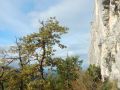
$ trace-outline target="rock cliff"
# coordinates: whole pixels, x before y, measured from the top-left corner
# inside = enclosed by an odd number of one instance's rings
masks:
[[[91,29],[92,27],[91,34],[91,41],[90,50],[89,54],[90,64],[95,64],[96,66],[100,66],[101,70],[102,77],[103,81],[107,78],[111,79],[112,80],[117,80],[118,82],[119,88],[120,86],[120,53],[120,0],[94,0],[94,6],[95,4],[94,11],[94,18],[92,23],[91,24]]]

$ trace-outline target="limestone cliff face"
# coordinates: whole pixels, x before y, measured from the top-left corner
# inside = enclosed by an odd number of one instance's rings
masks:
[[[91,35],[91,39],[90,54],[90,64],[94,64],[101,67],[101,72],[103,79],[104,81],[104,79],[109,77],[111,79],[118,80],[120,83],[120,0],[95,0],[94,17],[94,19],[92,23],[91,24],[92,28]]]

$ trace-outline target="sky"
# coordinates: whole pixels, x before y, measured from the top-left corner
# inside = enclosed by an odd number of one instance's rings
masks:
[[[11,45],[14,45],[15,41],[15,37],[21,37],[30,33],[38,31],[39,25],[39,21],[45,20],[50,17],[54,17],[55,16],[57,20],[59,20],[61,25],[63,25],[69,28],[69,33],[63,36],[61,42],[67,46],[67,49],[63,50],[58,49],[57,55],[59,56],[74,55],[81,55],[81,57],[87,57],[89,48],[90,38],[90,22],[92,21],[93,7],[93,1],[91,0],[0,0],[0,47],[7,47]]]

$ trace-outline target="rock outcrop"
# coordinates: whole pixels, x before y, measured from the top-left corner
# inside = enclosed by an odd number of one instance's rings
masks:
[[[91,32],[91,43],[89,55],[90,60],[90,64],[95,64],[96,66],[100,66],[101,70],[102,77],[103,81],[107,78],[111,79],[112,80],[117,80],[118,82],[118,86],[120,87],[120,54],[120,0],[95,0],[94,14],[94,18],[92,23],[91,24],[92,31]]]

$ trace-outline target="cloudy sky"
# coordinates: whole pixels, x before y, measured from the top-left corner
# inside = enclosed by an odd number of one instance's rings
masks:
[[[0,47],[5,47],[11,45],[13,45],[15,41],[15,37],[19,37],[29,34],[38,30],[39,24],[39,20],[44,20],[50,17],[51,17],[55,16],[60,22],[62,24],[70,28],[68,35],[67,33],[62,39],[62,42],[69,47],[67,49],[63,51],[59,50],[58,53],[58,55],[63,56],[65,56],[67,52],[70,55],[76,55],[74,54],[81,55],[87,55],[89,46],[90,38],[90,23],[92,19],[92,11],[93,4],[92,0],[0,0]]]

